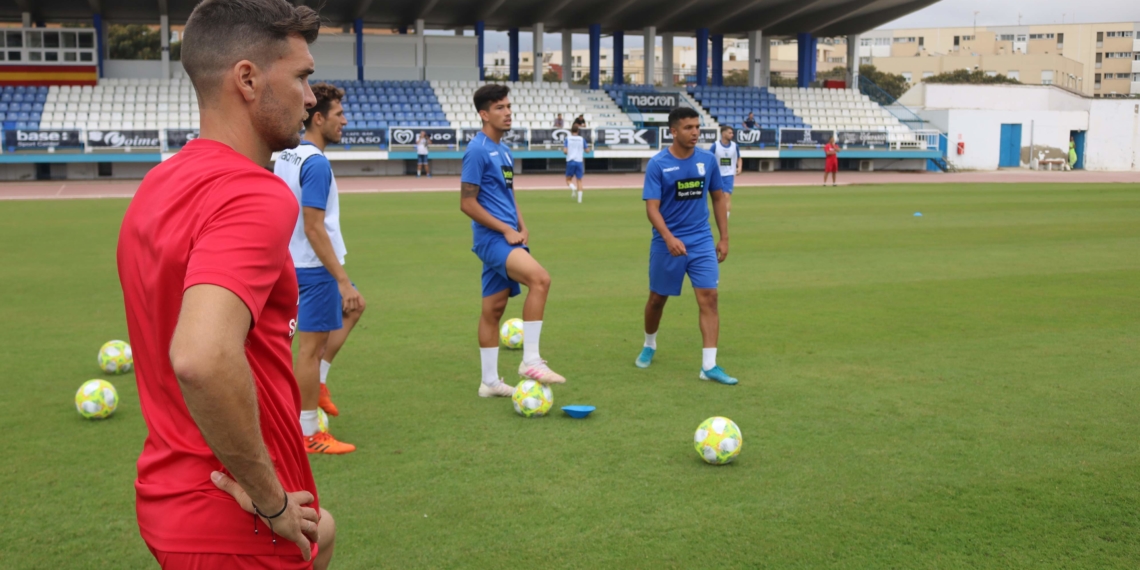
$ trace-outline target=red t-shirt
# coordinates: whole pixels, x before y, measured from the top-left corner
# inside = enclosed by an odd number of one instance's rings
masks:
[[[165,552],[199,552],[252,555],[300,555],[294,544],[281,539],[275,548],[267,528],[255,535],[253,517],[210,481],[210,472],[225,469],[210,450],[186,406],[168,354],[186,288],[201,284],[217,285],[234,293],[246,304],[253,321],[244,347],[256,387],[262,437],[286,491],[316,490],[298,423],[300,398],[291,363],[291,340],[296,326],[298,287],[288,244],[298,216],[298,201],[282,180],[222,143],[198,138],[146,175],[126,213],[120,232],[117,257],[142,412],[149,431],[137,464],[136,507],[141,534],[150,547]]]
[[[837,160],[837,152],[839,149],[837,145],[829,143],[827,143],[824,148],[826,157],[828,161]]]

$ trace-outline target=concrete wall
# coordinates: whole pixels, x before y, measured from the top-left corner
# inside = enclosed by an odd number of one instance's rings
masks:
[[[999,166],[1002,124],[1022,124],[1021,155],[1021,166],[1030,166],[1034,159],[1067,158],[1070,132],[1088,130],[1088,113],[1084,111],[1038,111],[970,110],[954,109],[950,110],[918,111],[922,116],[947,134],[950,149],[948,162],[956,168],[968,170],[996,170]],[[967,143],[964,155],[958,155],[955,150],[959,141]]]
[[[1086,169],[1116,171],[1123,170],[1140,171],[1140,100],[1118,100],[1098,99],[1092,101],[1089,113],[1089,131],[1086,137],[1084,164]]]
[[[355,61],[355,35],[337,34],[322,34],[310,47],[310,52],[314,58],[315,66],[315,72],[312,77],[315,80],[355,80],[357,76],[357,69]]]
[[[427,64],[425,80],[478,80],[479,74],[477,55],[478,41],[476,37],[444,36],[426,36],[426,60]]]
[[[153,60],[112,60],[108,59],[104,61],[104,78],[162,78],[162,68],[161,61]]]
[[[420,48],[420,38],[413,35],[364,35],[364,71],[365,79],[372,80],[420,80],[420,71],[416,65],[418,52]]]

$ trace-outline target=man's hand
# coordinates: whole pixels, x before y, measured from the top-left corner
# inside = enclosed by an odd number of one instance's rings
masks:
[[[314,499],[313,495],[307,491],[288,493],[288,503],[285,512],[271,521],[259,516],[263,523],[270,527],[274,533],[294,543],[299,547],[304,560],[309,561],[311,557],[311,543],[319,542],[318,526],[319,514],[315,509],[305,506],[312,503]],[[222,472],[216,471],[211,474],[211,481],[221,490],[231,495],[246,512],[256,514],[252,501],[240,485]],[[282,506],[274,505],[270,514],[276,513]]]
[[[528,245],[529,237],[529,230],[525,227],[521,227],[519,232],[522,236],[522,245]]]
[[[346,279],[342,280],[338,280],[338,287],[342,300],[342,309],[345,314],[361,311],[365,308],[365,300],[356,288],[352,284],[350,280]]]
[[[727,257],[729,250],[729,243],[727,239],[721,239],[717,244],[716,248],[718,263],[724,262]]]
[[[684,243],[680,239],[673,237],[666,238],[666,244],[672,256],[674,257],[687,255],[687,250]]]
[[[528,235],[512,229],[509,229],[503,234],[509,245],[516,245],[525,244]]]

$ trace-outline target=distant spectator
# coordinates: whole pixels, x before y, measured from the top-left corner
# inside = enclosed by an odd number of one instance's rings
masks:
[[[579,127],[580,130],[586,128],[586,121],[581,113],[574,121],[573,124]]]
[[[558,113],[554,121],[553,127],[559,129],[564,127],[564,120],[562,114]]]
[[[747,129],[751,130],[756,128],[756,121],[754,117],[754,113],[750,111],[747,117],[744,122],[744,125]]]

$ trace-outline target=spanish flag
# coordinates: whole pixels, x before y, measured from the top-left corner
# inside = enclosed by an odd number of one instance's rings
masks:
[[[64,85],[96,85],[98,81],[98,68],[94,65],[2,65],[0,69],[0,86],[9,85],[41,86]]]

